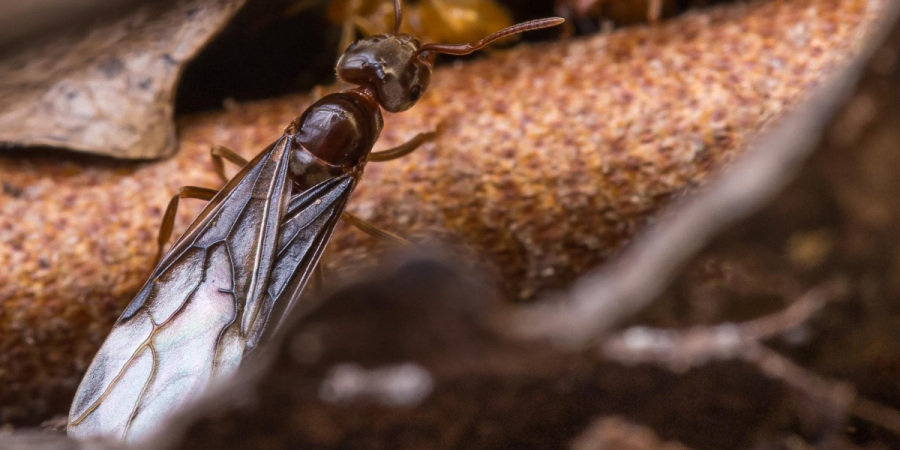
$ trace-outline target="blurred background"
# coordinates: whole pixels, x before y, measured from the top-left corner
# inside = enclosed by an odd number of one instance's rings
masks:
[[[859,56],[887,0],[406,0],[404,30],[428,42],[467,42],[516,22],[561,14],[567,26],[525,34],[465,58],[440,57],[432,88],[414,109],[389,116],[378,150],[447,123],[441,138],[400,161],[370,166],[348,209],[415,242],[447,243],[456,257],[449,268],[423,270],[414,264],[375,274],[333,295],[338,303],[311,319],[313,323],[366,331],[363,340],[331,335],[322,361],[309,367],[292,363],[289,343],[265,376],[258,406],[203,420],[180,448],[220,441],[223,448],[289,447],[299,441],[332,448],[373,448],[384,442],[407,442],[407,448],[460,448],[695,449],[752,448],[879,450],[900,447],[897,391],[900,363],[896,227],[900,219],[894,179],[896,50],[882,49],[844,115],[829,126],[802,136],[820,144],[811,164],[768,208],[735,226],[716,223],[723,235],[697,255],[679,244],[705,241],[708,213],[696,219],[686,236],[665,243],[685,265],[672,273],[653,264],[629,265],[632,239],[669,222],[671,214],[712,184],[727,194],[787,183],[806,148],[767,140],[759,150],[775,152],[772,165],[729,186],[720,174],[755,154],[760,137],[802,107],[829,78]],[[31,0],[0,3],[0,426],[5,431],[61,430],[75,386],[117,317],[147,277],[165,204],[182,185],[219,186],[208,157],[211,145],[223,144],[250,158],[272,141],[286,124],[335,83],[334,64],[350,40],[391,29],[392,4],[385,0]],[[460,266],[485,276],[484,303],[499,300],[502,313],[571,294],[583,282],[615,283],[650,266],[646,284],[666,283],[644,299],[625,289],[611,299],[596,284],[579,298],[606,298],[611,323],[607,340],[588,351],[560,352],[551,345],[504,341],[458,308]],[[437,375],[435,401],[410,411],[323,404],[312,389],[340,357],[387,365],[402,357],[417,361]],[[336,286],[377,265],[385,245],[340,225],[324,259]],[[722,342],[722,332],[739,330],[742,348],[711,357],[702,352]],[[186,202],[179,212],[176,234],[198,213],[202,202]],[[636,342],[664,344],[653,356],[620,350]],[[419,300],[429,296],[444,305],[433,310]],[[816,298],[823,285],[840,293]],[[543,329],[540,314],[528,329]],[[463,374],[445,369],[459,366],[473,369]]]
[[[347,39],[348,30],[357,35],[388,31],[393,17],[391,2],[372,0],[274,0],[247,2],[230,22],[222,24],[222,31],[187,67],[177,93],[177,112],[187,113],[219,108],[226,99],[241,101],[277,96],[290,92],[308,91],[317,85],[334,82],[333,67]],[[528,33],[516,39],[537,41],[589,34],[624,26],[645,24],[650,20],[662,20],[698,7],[730,2],[735,0],[410,0],[405,2],[405,31],[420,35],[423,41],[464,42],[511,24],[536,18],[561,15],[569,19],[566,30],[548,30]],[[86,25],[126,12],[137,3],[132,0],[82,0],[71,2],[43,0],[32,2],[10,1],[0,7],[0,53],[13,52],[25,43],[30,44],[54,32]]]

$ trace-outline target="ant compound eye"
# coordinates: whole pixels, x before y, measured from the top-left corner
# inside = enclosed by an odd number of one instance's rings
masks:
[[[417,85],[413,86],[410,92],[410,97],[413,102],[417,101],[421,96],[422,92],[422,89],[420,85]]]

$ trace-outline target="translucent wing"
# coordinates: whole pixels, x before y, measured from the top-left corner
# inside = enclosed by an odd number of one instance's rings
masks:
[[[268,284],[265,299],[262,305],[257,326],[251,333],[247,346],[248,350],[257,346],[259,342],[272,334],[299,298],[313,270],[317,265],[339,219],[345,208],[356,182],[356,178],[346,175],[325,181],[293,197],[283,220],[276,259]],[[268,319],[276,319],[277,323],[267,324]]]
[[[164,416],[202,393],[211,381],[234,371],[241,359],[258,314],[277,253],[279,231],[292,185],[287,175],[292,140],[285,136],[259,155],[220,191],[163,259],[151,277],[119,319],[85,375],[70,409],[68,432],[73,436],[108,436],[131,440],[139,439],[152,432]]]

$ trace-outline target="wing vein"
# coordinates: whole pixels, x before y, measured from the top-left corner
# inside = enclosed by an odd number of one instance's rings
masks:
[[[222,340],[227,330],[235,324],[241,314],[238,308],[238,302],[237,297],[234,293],[233,285],[234,281],[234,261],[229,246],[225,244],[225,250],[231,264],[232,272],[232,286],[231,295],[233,303],[234,313],[229,323],[224,326],[217,336],[215,342],[213,356],[212,354],[213,362],[212,360],[213,373],[215,373],[218,368],[217,362]]]
[[[153,330],[151,333],[137,348],[128,359],[123,367],[97,399],[87,408],[81,416],[72,421],[71,425],[78,425],[97,409],[125,374],[143,350],[145,349],[153,335]],[[154,325],[154,332],[155,330],[155,323]]]
[[[250,283],[248,287],[248,295],[261,295],[263,293],[256,294],[256,286],[259,280],[259,268],[261,261],[261,252],[257,251],[255,257]],[[269,231],[266,222],[260,228],[260,232],[257,238],[257,249],[264,245],[263,241]],[[271,199],[274,190],[279,182],[284,183],[284,180],[279,180],[279,177],[273,177],[271,182],[267,191],[267,199]],[[267,219],[271,205],[271,201],[266,201],[263,212],[263,220]],[[258,301],[254,303],[254,311],[250,311],[250,323],[254,322],[258,308]],[[277,167],[278,172],[282,171],[280,159]],[[277,235],[273,245],[277,246]],[[244,334],[243,326],[240,333]],[[283,197],[278,201],[284,202]],[[245,301],[250,302],[249,296]],[[276,235],[278,230],[276,225]],[[290,148],[284,151],[290,151]],[[269,269],[271,271],[271,263]]]
[[[151,359],[152,363],[150,375],[144,385],[136,401],[131,414],[125,426],[123,437],[127,437],[133,423],[138,413],[139,413],[142,402],[146,394],[156,377],[158,369],[158,356],[156,351],[152,344],[152,335],[147,345],[147,349],[151,352]]]
[[[195,247],[198,240],[201,239],[221,214],[228,202],[235,194],[240,183],[230,189],[218,203],[215,208],[205,219],[205,224],[196,231],[189,241],[182,243],[181,238],[175,244],[175,246],[182,246],[177,256],[173,256],[167,265],[154,272],[154,276],[163,273],[167,270],[186,252]],[[228,233],[224,236],[230,235],[239,219],[243,215],[246,208],[252,199],[252,195],[247,197],[240,209],[240,213],[235,216],[235,220],[230,224]],[[257,166],[261,167],[268,163],[271,157],[271,151],[257,162]],[[253,181],[253,188],[259,181],[260,177],[258,174]],[[170,259],[167,254],[166,260]],[[250,190],[252,193],[252,186]]]
[[[145,309],[142,305],[141,309],[148,317],[152,325],[151,333],[148,336],[133,353],[120,371],[103,392],[79,418],[74,421],[71,425],[78,425],[90,415],[106,398],[112,390],[118,383],[140,354],[143,349],[149,346],[153,338],[163,326],[167,324],[186,308],[186,306],[199,288],[206,279],[206,270],[204,270],[200,283],[195,286],[182,304],[166,320],[159,324],[155,323],[149,309]],[[204,255],[204,267],[208,262],[208,251]]]

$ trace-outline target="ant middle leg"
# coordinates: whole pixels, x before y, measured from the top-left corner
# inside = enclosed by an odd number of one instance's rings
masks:
[[[191,198],[209,201],[218,193],[218,190],[192,186],[182,186],[179,191],[170,201],[164,214],[157,240],[158,244],[157,254],[153,265],[158,264],[163,254],[163,249],[165,245],[169,240],[173,231],[179,200],[183,198]]]
[[[236,152],[224,146],[218,145],[214,145],[210,151],[210,156],[212,160],[215,172],[226,182],[230,180],[225,173],[224,168],[224,160],[227,160],[241,167],[245,166],[249,162]]]

